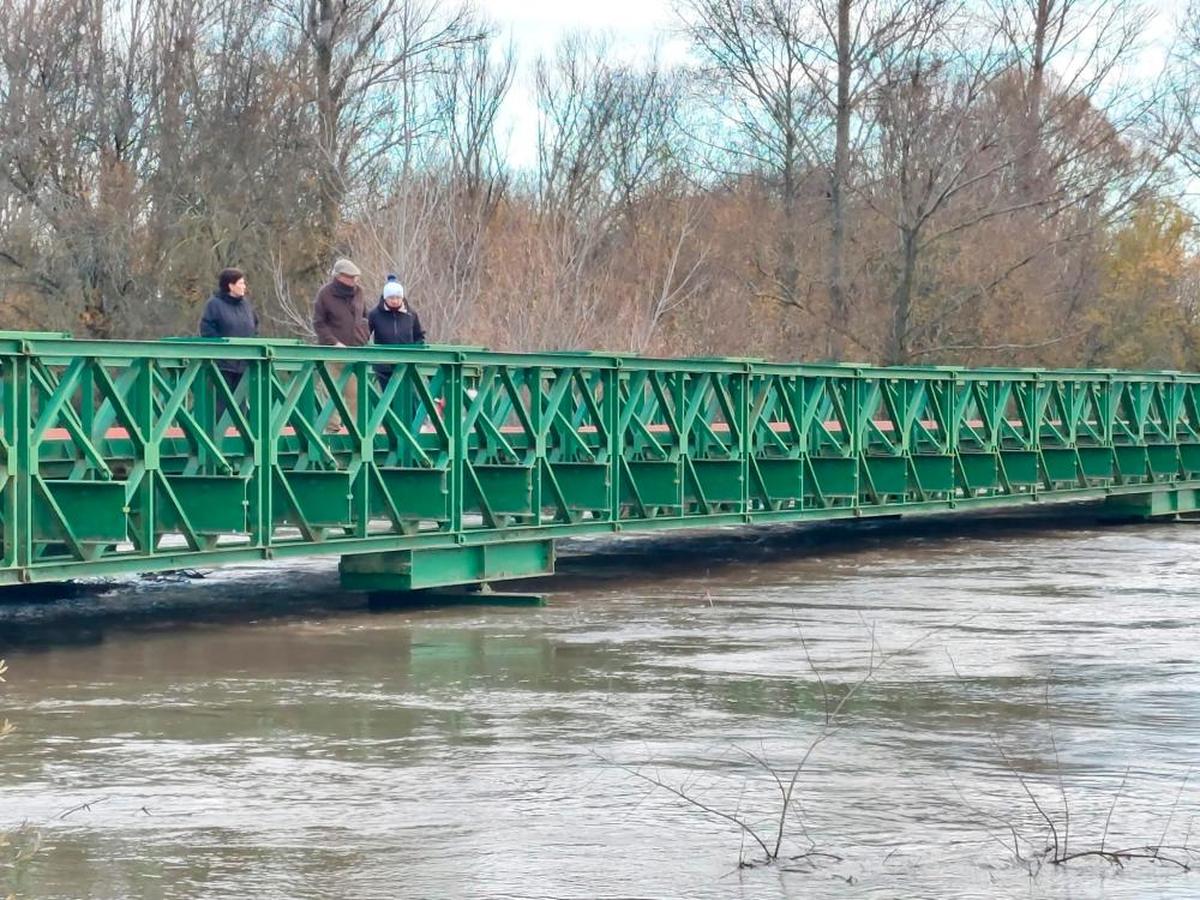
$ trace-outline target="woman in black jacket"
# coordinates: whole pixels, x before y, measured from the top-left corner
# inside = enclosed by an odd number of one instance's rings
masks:
[[[217,289],[207,301],[199,323],[199,335],[203,338],[242,338],[258,336],[259,319],[247,296],[248,287],[244,273],[236,268],[226,268],[219,273]],[[231,393],[235,391],[245,371],[247,364],[246,360],[219,360],[216,364]],[[223,394],[217,394],[216,413],[218,420],[227,406]]]
[[[425,343],[425,333],[417,314],[409,308],[406,302],[404,287],[397,281],[389,278],[379,302],[368,316],[369,329],[376,345],[400,345]],[[381,390],[386,388],[394,369],[393,365],[382,364],[374,367]]]

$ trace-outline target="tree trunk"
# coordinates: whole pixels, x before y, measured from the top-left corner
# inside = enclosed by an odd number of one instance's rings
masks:
[[[1018,175],[1018,184],[1026,198],[1033,198],[1038,192],[1038,185],[1041,142],[1046,61],[1046,42],[1052,14],[1057,0],[1037,0],[1033,10],[1035,17],[1032,53],[1026,99],[1023,153],[1019,156]]]
[[[314,19],[311,23],[315,54],[315,75],[316,79],[319,135],[317,168],[320,199],[322,239],[328,249],[336,244],[344,190],[339,169],[338,98],[334,96],[333,81],[333,50],[336,13],[333,0],[317,0],[314,4]]]
[[[918,256],[918,232],[911,228],[904,228],[901,232],[901,273],[893,296],[893,318],[891,338],[889,344],[889,357],[887,361],[889,365],[903,365],[909,361],[910,348],[908,342],[910,328],[911,306]]]
[[[850,169],[850,85],[851,73],[850,16],[851,0],[838,0],[837,51],[837,94],[835,116],[835,156],[830,188],[832,224],[829,263],[829,289],[831,305],[831,326],[828,330],[828,355],[835,360],[842,358],[844,349],[843,335],[849,330],[848,302],[846,297],[844,279],[844,252],[846,232],[845,191]]]
[[[782,175],[783,232],[779,242],[779,257],[776,267],[776,276],[782,301],[789,306],[799,306],[799,268],[797,259],[796,234],[798,225],[796,167],[796,138],[789,132],[785,140],[785,159]]]

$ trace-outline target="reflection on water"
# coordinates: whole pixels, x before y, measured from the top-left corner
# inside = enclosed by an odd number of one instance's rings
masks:
[[[30,861],[0,870],[0,888],[24,897],[592,897],[1197,896],[1196,876],[1153,861],[1118,868],[1090,859],[1031,876],[1011,853],[1012,831],[1040,841],[1046,830],[1017,773],[1079,848],[1185,841],[1200,797],[1186,776],[1200,738],[1200,681],[1196,661],[1200,532],[1186,525],[1113,528],[988,520],[850,529],[729,531],[695,540],[592,541],[571,545],[544,608],[371,609],[338,588],[332,560],[226,570],[204,579],[111,584],[73,597],[0,607],[0,653],[12,667],[0,712],[21,726],[0,748],[0,829],[32,823],[44,843]],[[735,828],[630,774],[634,769],[769,833],[777,820],[779,788],[757,757],[787,776],[821,732],[827,706],[861,678],[874,667],[798,777],[800,801],[787,846],[792,854],[813,846],[836,856],[786,868],[736,869],[740,854],[753,855]]]

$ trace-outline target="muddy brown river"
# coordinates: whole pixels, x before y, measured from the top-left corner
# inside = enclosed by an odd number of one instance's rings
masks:
[[[851,527],[731,530],[697,536],[566,543],[544,607],[373,608],[337,587],[336,558],[226,569],[203,577],[111,582],[66,599],[0,602],[0,655],[9,665],[0,710],[18,729],[0,744],[0,894],[26,898],[353,898],[1200,897],[1200,874],[1189,870],[1200,791],[1200,529],[1191,523],[1098,528],[1083,520],[983,519]],[[783,793],[795,781],[776,862],[757,864],[778,839]],[[1062,865],[1052,862],[1055,831],[1061,856],[1089,852]],[[1116,861],[1097,852],[1131,851]]]

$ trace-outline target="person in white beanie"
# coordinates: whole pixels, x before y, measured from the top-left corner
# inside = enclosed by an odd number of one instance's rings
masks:
[[[378,303],[368,316],[368,327],[376,345],[402,345],[421,344],[425,342],[425,333],[418,316],[408,305],[404,286],[390,275]],[[374,367],[381,389],[386,388],[395,367],[389,364],[381,364]]]

